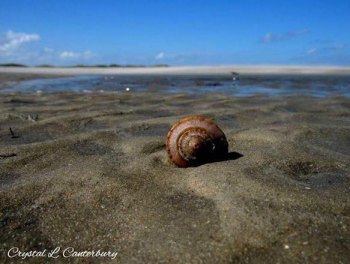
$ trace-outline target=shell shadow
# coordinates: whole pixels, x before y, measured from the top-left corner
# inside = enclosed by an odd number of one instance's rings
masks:
[[[190,164],[192,165],[188,167],[196,168],[194,167],[199,167],[203,165],[208,164],[219,162],[234,160],[236,160],[242,157],[244,157],[244,155],[240,153],[236,152],[229,152],[227,155],[213,159],[211,159],[204,161],[196,163]],[[171,161],[170,163],[172,163]]]
[[[232,151],[234,152],[229,152],[226,156],[219,158],[213,161],[214,162],[219,162],[232,160],[236,160],[244,156],[244,155],[238,152],[236,152]]]
[[[242,157],[244,157],[244,155],[238,152],[229,152],[225,160],[234,160],[238,159]]]
[[[229,152],[228,154],[222,157],[219,157],[213,160],[210,160],[193,166],[193,167],[197,167],[203,165],[212,163],[221,162],[225,161],[236,160],[242,157],[244,157],[244,155],[238,152]]]

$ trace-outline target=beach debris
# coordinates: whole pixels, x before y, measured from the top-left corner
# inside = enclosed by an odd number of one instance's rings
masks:
[[[0,158],[3,159],[4,159],[17,156],[17,154],[15,153],[8,153],[4,154],[0,154]]]
[[[197,166],[209,162],[225,158],[228,154],[228,143],[225,135],[221,129],[210,119],[198,116],[192,116],[181,120],[172,127],[167,136],[166,147],[169,159],[176,165],[179,167],[184,167]]]
[[[125,89],[128,93],[130,90],[130,88],[128,87]]]
[[[83,129],[90,126],[91,124],[92,126],[93,120],[92,118],[88,118],[90,119],[85,119],[81,121],[80,121],[79,125],[79,129]]]
[[[19,138],[19,136],[15,134],[11,127],[9,129],[11,134],[11,138]]]
[[[36,122],[38,119],[39,118],[37,114],[32,114],[34,115],[28,114],[27,117],[28,122],[29,121]]]
[[[231,72],[233,81],[234,81],[238,80],[239,76],[239,73],[235,72]]]
[[[26,121],[36,122],[39,118],[38,114],[18,114],[18,116],[21,120]]]
[[[29,121],[34,122],[38,121],[39,117],[38,114],[23,114],[25,113],[13,114],[11,113],[7,115],[7,119],[11,119],[9,120],[16,119],[20,119],[24,121]]]

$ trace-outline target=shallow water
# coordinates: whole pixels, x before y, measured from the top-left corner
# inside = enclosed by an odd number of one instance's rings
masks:
[[[221,93],[239,96],[268,95],[269,96],[286,96],[305,95],[318,97],[337,96],[350,96],[350,76],[321,75],[305,75],[301,76],[293,75],[248,75],[244,76],[240,76],[238,80],[234,80],[230,77],[218,76],[82,76],[63,78],[26,80],[16,84],[9,85],[0,91],[2,93],[45,93],[68,92],[123,92],[127,91],[132,92],[145,92],[150,91],[174,94],[175,93]]]

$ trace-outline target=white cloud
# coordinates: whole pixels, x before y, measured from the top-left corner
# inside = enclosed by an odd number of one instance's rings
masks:
[[[320,46],[316,48],[312,48],[306,51],[306,52],[308,55],[319,54],[325,54],[341,52],[346,46],[346,44],[342,43],[335,43],[331,42],[326,45]]]
[[[162,60],[162,62],[172,64],[174,65],[179,63],[184,64],[190,62],[194,62],[201,61],[205,60],[214,56],[212,53],[198,52],[172,52],[174,53],[159,52],[159,53],[154,56],[153,55],[153,60],[159,61]]]
[[[307,29],[303,29],[303,30],[287,32],[278,34],[268,33],[267,33],[262,37],[261,41],[264,43],[278,42],[291,40],[293,39],[309,33],[309,30]]]
[[[313,49],[309,49],[307,52],[307,54],[313,54],[318,50],[315,48],[311,48]]]
[[[9,55],[16,51],[22,44],[40,40],[40,36],[37,34],[17,33],[10,30],[4,34],[0,39],[0,54],[5,55]]]
[[[64,51],[60,53],[60,58],[65,59],[70,59],[79,57],[79,53],[72,52],[66,51]]]
[[[165,57],[165,53],[163,52],[159,52],[161,53],[158,53],[155,57],[156,60],[160,60],[164,58]]]
[[[328,47],[329,49],[338,50],[344,49],[346,46],[344,43],[338,43],[331,45]]]
[[[10,30],[6,32],[0,33],[0,63],[5,62],[11,62],[27,64],[33,65],[38,64],[49,64],[72,63],[83,63],[96,56],[94,53],[88,50],[75,52],[67,50],[56,50],[52,48],[48,47],[41,48],[40,46],[30,46],[26,47],[25,43],[26,44],[40,40],[40,34],[31,33],[15,32]]]
[[[68,51],[64,51],[59,54],[59,57],[64,60],[81,59],[87,59],[91,58],[95,56],[91,51],[86,51],[81,53],[77,52]]]
[[[44,48],[43,52],[44,51],[46,53],[53,53],[54,51],[54,49],[50,48]]]
[[[272,40],[272,34],[271,33],[267,33],[263,36],[262,41],[262,42],[267,43],[271,42]]]

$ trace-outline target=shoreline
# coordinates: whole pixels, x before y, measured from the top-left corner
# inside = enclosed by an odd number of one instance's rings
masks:
[[[0,67],[0,73],[9,74],[31,74],[61,76],[90,75],[169,75],[231,75],[232,72],[236,72],[240,74],[274,74],[278,75],[289,74],[312,74],[319,75],[323,74],[338,75],[350,75],[350,67],[313,66],[253,66],[232,65],[228,66],[180,66],[153,68],[146,68],[142,67],[130,68],[125,67],[115,68],[101,68],[93,67],[89,68],[81,67],[72,68],[66,67],[49,68],[37,67]]]
[[[48,79],[59,78],[68,77],[72,77],[75,75],[68,75],[52,74],[48,74],[28,73],[5,73],[0,71],[0,90],[4,87],[11,85],[15,85],[23,81],[25,81],[37,79]]]

